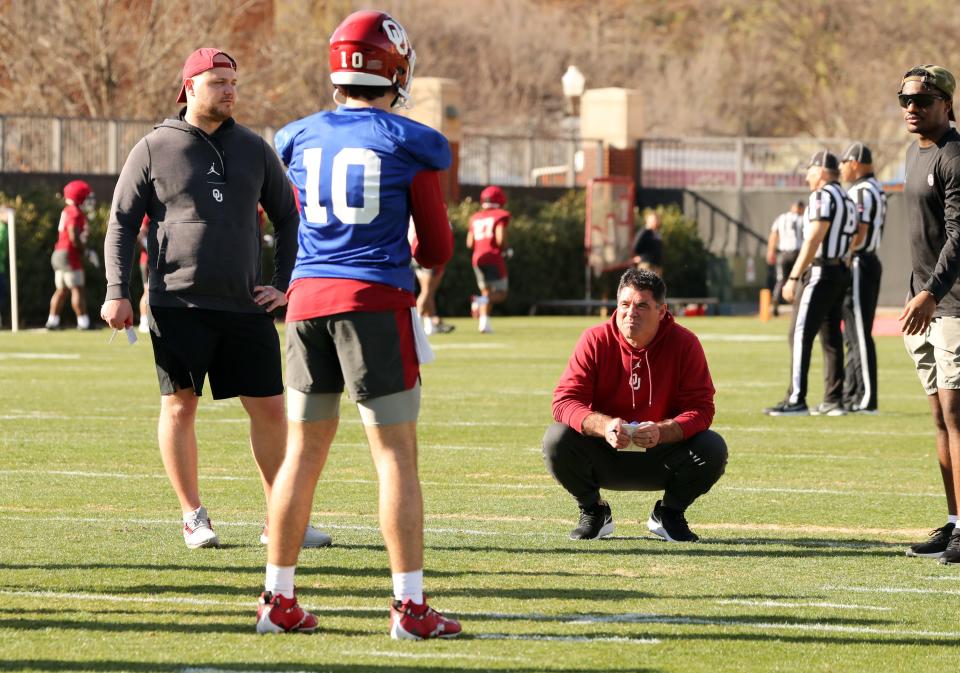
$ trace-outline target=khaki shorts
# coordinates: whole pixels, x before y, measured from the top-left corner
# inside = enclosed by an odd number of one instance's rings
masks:
[[[926,394],[931,395],[936,394],[938,388],[955,390],[960,389],[960,317],[938,317],[933,320],[924,334],[904,336],[904,344],[907,351],[913,359],[918,376]]]

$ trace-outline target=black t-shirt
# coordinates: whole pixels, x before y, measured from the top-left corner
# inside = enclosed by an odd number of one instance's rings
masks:
[[[662,240],[658,232],[648,228],[643,228],[635,237],[633,248],[634,255],[639,257],[648,264],[658,267],[663,267],[663,247]]]
[[[936,316],[960,317],[960,286],[957,282],[960,271],[960,134],[952,128],[935,144],[923,149],[915,142],[907,149],[904,197],[910,231],[912,266],[909,293],[910,298],[924,290],[931,292],[938,301]]]

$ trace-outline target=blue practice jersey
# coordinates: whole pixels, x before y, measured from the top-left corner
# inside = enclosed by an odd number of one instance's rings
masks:
[[[407,236],[410,214],[409,188],[414,176],[421,171],[447,169],[452,161],[449,144],[442,134],[415,121],[378,109],[341,107],[334,111],[321,112],[289,124],[275,134],[275,143],[281,159],[288,167],[287,174],[299,198],[300,211],[299,248],[292,278],[341,278],[374,282],[413,291],[413,276],[409,266],[411,253]]]

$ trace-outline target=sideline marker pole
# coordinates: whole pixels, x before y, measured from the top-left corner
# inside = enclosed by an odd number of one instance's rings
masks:
[[[759,314],[758,316],[761,322],[766,322],[770,320],[771,314],[771,291],[766,288],[760,289],[759,302]]]

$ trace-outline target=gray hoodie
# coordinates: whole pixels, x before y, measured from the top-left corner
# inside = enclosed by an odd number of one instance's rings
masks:
[[[192,307],[250,313],[264,311],[253,299],[253,287],[261,284],[261,242],[256,203],[261,204],[275,228],[275,271],[271,285],[285,292],[296,256],[299,215],[295,197],[276,154],[260,136],[228,118],[211,136],[183,120],[183,110],[179,118],[166,119],[133,148],[122,170],[113,197],[104,253],[108,299],[129,298],[129,282],[135,243],[145,213],[150,219],[147,240],[150,306]]]

